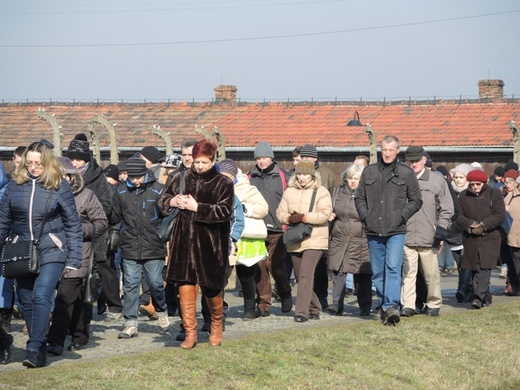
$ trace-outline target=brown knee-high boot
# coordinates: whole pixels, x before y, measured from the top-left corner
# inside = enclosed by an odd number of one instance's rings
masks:
[[[218,295],[213,298],[206,297],[211,317],[211,332],[209,338],[209,342],[211,346],[220,346],[222,341],[222,331],[223,309],[223,300],[222,291]]]
[[[198,292],[198,285],[183,285],[179,287],[179,298],[182,314],[182,321],[186,334],[185,341],[180,346],[184,349],[191,349],[197,344],[197,331],[196,308],[196,303]]]

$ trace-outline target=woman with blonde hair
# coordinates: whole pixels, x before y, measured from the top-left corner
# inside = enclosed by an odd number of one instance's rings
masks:
[[[21,163],[14,173],[0,204],[0,242],[4,243],[7,238],[23,241],[37,240],[41,228],[43,233],[38,243],[39,273],[17,279],[17,289],[23,308],[24,318],[28,329],[29,337],[26,347],[26,355],[23,365],[29,368],[45,366],[47,353],[45,337],[51,311],[54,290],[63,271],[76,270],[81,266],[82,252],[82,229],[72,190],[68,182],[63,178],[64,174],[60,164],[53,155],[50,145],[47,140],[30,144],[23,154]]]

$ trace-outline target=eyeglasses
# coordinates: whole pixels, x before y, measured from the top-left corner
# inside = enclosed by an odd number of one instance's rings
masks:
[[[482,182],[471,182],[470,181],[469,186],[474,187],[479,187],[483,186],[484,183]]]
[[[29,168],[33,166],[36,168],[42,168],[43,164],[40,162],[27,162],[26,164],[25,162],[25,167]]]

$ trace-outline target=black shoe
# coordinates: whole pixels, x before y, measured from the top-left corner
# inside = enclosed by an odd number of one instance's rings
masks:
[[[204,322],[204,323],[201,328],[201,331],[205,332],[209,332],[210,330],[210,324],[208,322]]]
[[[461,291],[457,291],[455,296],[458,303],[463,303],[464,301],[464,293]]]
[[[244,313],[242,317],[242,320],[245,321],[253,320],[257,317],[256,316],[254,311],[244,311]]]
[[[45,343],[43,343],[39,350],[38,357],[37,367],[45,367],[47,362],[47,344]]]
[[[438,308],[427,308],[426,315],[431,317],[435,317],[439,316],[439,313],[440,309]]]
[[[105,304],[102,305],[97,307],[97,314],[100,315],[101,315],[105,313],[107,309],[107,305]]]
[[[185,341],[186,337],[186,334],[184,329],[181,329],[181,330],[177,335],[175,339],[176,341],[180,341],[181,342]]]
[[[55,356],[59,356],[63,354],[63,350],[64,350],[63,346],[60,345],[55,343],[51,343],[47,346],[47,350],[48,354]]]
[[[309,321],[308,320],[308,318],[298,315],[294,317],[294,321],[300,323]]]
[[[12,346],[14,340],[13,336],[5,332],[1,329],[0,330],[2,333],[0,336],[0,364],[6,364],[9,362],[11,355],[11,344]]]
[[[384,325],[388,325],[392,326],[397,324],[400,320],[400,314],[396,307],[392,306],[391,305],[384,313]]]
[[[370,316],[371,314],[371,310],[369,309],[361,309],[359,313],[359,316],[363,317]]]
[[[28,350],[30,351],[26,351],[26,355],[24,361],[22,362],[23,366],[27,367],[28,368],[37,368],[38,366],[38,356],[40,354],[36,351],[32,351]]]
[[[319,320],[320,318],[320,313],[314,313],[316,314],[310,313],[309,315],[309,319],[312,320]]]
[[[482,303],[479,299],[475,299],[472,301],[471,308],[477,310],[482,308]]]
[[[270,316],[270,312],[268,311],[263,311],[259,308],[258,307],[255,313],[255,317],[257,318],[262,317],[268,317]]]
[[[329,306],[326,298],[319,298],[320,303],[322,308],[322,310],[326,310]]]
[[[286,313],[291,311],[293,306],[292,297],[290,294],[289,296],[281,299],[281,309],[283,313]]]
[[[411,317],[415,315],[415,309],[407,308],[406,307],[402,309],[400,313],[400,316],[405,317]]]
[[[82,349],[87,343],[83,343],[71,342],[67,349],[70,351],[77,351]]]
[[[333,315],[338,315],[338,309],[337,305],[333,304],[326,309],[326,310],[328,314]]]

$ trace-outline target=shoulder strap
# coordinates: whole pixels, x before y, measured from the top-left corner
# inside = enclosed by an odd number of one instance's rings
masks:
[[[285,174],[282,168],[280,166],[279,169],[279,173],[282,180],[283,191],[284,193],[287,187],[287,183]]]
[[[310,205],[309,210],[309,212],[312,212],[313,208],[317,193],[317,189],[315,188],[313,191],[313,192]]]
[[[96,233],[94,224],[92,224],[93,228],[92,238],[91,245],[91,250],[89,259],[89,263],[88,274],[92,274],[93,265],[94,255],[95,250],[94,252],[95,235]]]
[[[180,174],[179,195],[183,195],[184,185],[184,176],[186,171],[181,171]]]

